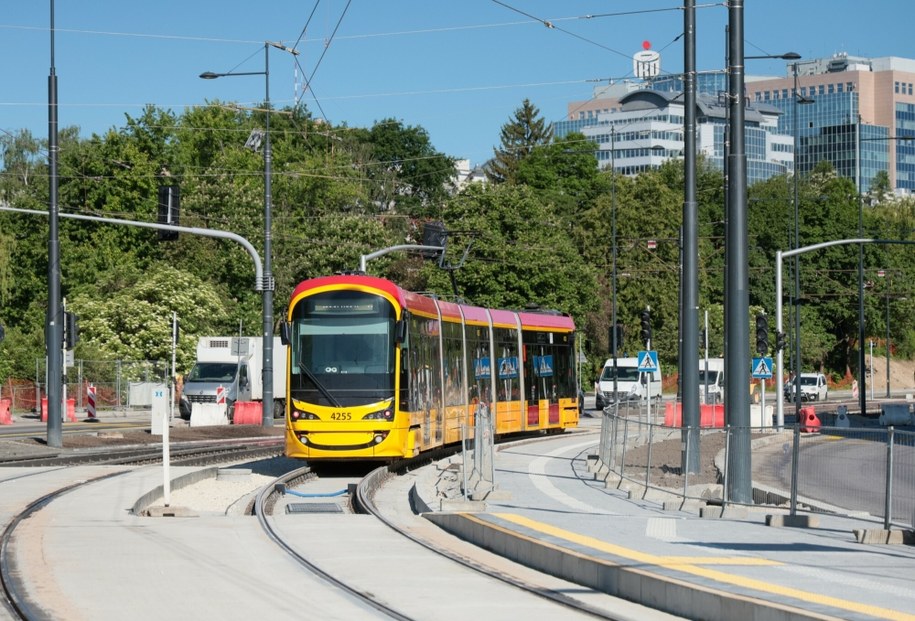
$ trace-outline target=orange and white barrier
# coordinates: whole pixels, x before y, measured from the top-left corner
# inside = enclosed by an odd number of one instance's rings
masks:
[[[0,399],[0,425],[7,425],[12,424],[11,407],[12,400],[4,398],[5,399]]]

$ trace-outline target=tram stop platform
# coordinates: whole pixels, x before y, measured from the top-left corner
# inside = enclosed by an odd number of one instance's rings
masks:
[[[629,491],[617,481],[589,470],[588,456],[596,453],[598,434],[571,433],[546,441],[496,446],[494,461],[494,486],[491,493],[464,498],[461,455],[426,468],[416,481],[414,503],[427,519],[459,537],[512,560],[563,579],[689,619],[721,620],[748,619],[758,620],[821,619],[866,620],[878,619],[915,620],[915,548],[910,531],[884,531],[882,521],[871,516],[850,517],[821,513],[789,513],[787,507],[720,505]]]

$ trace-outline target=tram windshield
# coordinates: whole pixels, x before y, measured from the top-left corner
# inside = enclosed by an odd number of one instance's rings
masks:
[[[395,315],[393,306],[384,298],[367,293],[351,291],[333,291],[309,296],[299,301],[293,310],[292,322],[291,363],[289,379],[292,398],[314,404],[339,407],[370,404],[394,397],[394,331]]]

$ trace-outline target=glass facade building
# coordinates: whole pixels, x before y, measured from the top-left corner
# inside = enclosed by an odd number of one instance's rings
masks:
[[[915,106],[915,60],[896,57],[868,58],[837,54],[831,57],[809,60],[787,65],[787,75],[783,78],[769,78],[746,83],[750,100],[775,105],[784,112],[779,125],[779,131],[793,135],[796,126],[798,135],[798,171],[808,175],[820,161],[829,161],[841,176],[854,180],[861,192],[869,191],[877,174],[883,171],[887,173],[891,187],[898,193],[915,192],[915,139]],[[810,105],[795,104],[795,85],[801,98],[814,100]],[[794,113],[799,117],[795,126]]]
[[[560,138],[574,132],[582,133],[596,144],[595,154],[601,167],[605,168],[613,165],[616,171],[625,175],[634,175],[649,169],[656,168],[669,159],[682,157],[685,146],[683,136],[685,118],[681,92],[646,90],[631,91],[608,108],[609,112],[599,112],[587,118],[556,122],[553,126],[555,137]],[[793,168],[793,147],[790,136],[778,135],[779,110],[772,105],[748,106],[745,116],[745,150],[747,157],[747,183],[752,184],[776,175],[789,173]],[[717,94],[697,95],[697,149],[713,167],[724,171],[727,108]]]

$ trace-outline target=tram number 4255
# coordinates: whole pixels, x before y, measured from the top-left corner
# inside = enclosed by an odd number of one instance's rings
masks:
[[[346,421],[351,420],[351,414],[343,412],[333,412],[330,417],[332,420],[339,421]]]

